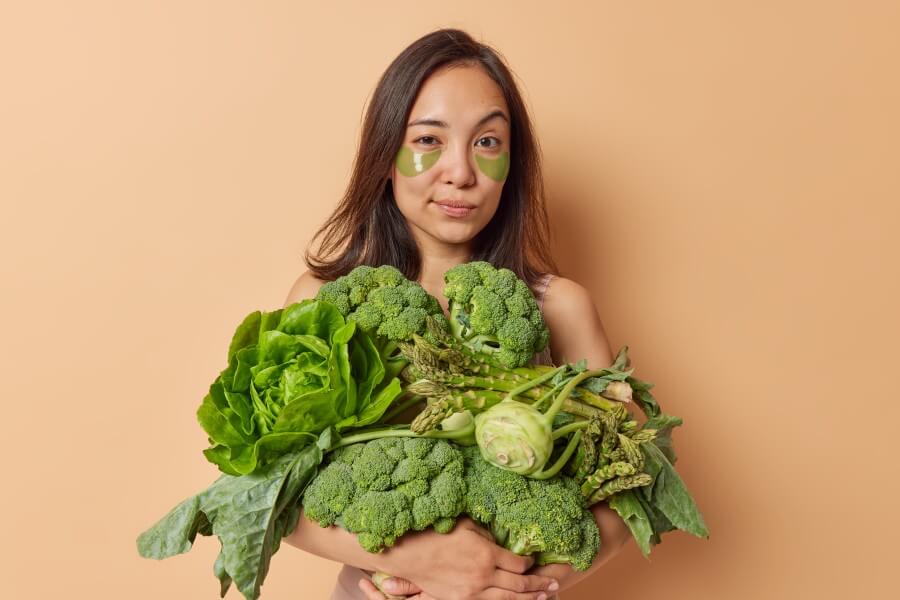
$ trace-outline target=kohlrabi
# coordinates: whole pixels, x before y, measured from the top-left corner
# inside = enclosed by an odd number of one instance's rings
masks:
[[[564,378],[540,399],[530,404],[515,400],[516,396],[549,380],[560,379],[568,367],[564,365],[530,381],[510,391],[503,400],[475,417],[475,436],[483,458],[495,466],[536,479],[545,479],[554,476],[568,461],[581,439],[581,429],[588,426],[590,420],[577,420],[553,430],[554,419],[571,393],[580,382],[590,377],[601,375],[603,370],[586,370],[568,378]],[[573,434],[564,450],[554,464],[547,465],[553,451],[555,441],[571,433]],[[552,398],[552,403],[546,412],[541,412],[540,407],[545,401]]]

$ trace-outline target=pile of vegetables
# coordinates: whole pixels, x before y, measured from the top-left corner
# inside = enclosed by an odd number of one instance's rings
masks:
[[[256,598],[281,539],[295,529],[301,512],[322,526],[338,525],[355,534],[362,547],[373,553],[391,546],[409,531],[451,531],[458,517],[466,514],[489,529],[498,543],[519,554],[533,554],[538,564],[566,563],[578,570],[588,569],[602,542],[589,506],[604,501],[624,519],[645,556],[664,533],[677,529],[708,538],[702,517],[676,470],[671,434],[681,419],[663,413],[650,392],[652,385],[633,377],[624,346],[610,367],[589,370],[584,361],[555,367],[530,363],[549,343],[549,332],[529,287],[511,271],[474,261],[451,268],[444,274],[449,320],[437,300],[395,268],[362,266],[322,286],[317,296],[276,311],[251,313],[236,329],[227,353],[227,366],[212,383],[196,414],[211,443],[203,453],[223,474],[206,489],[182,502],[137,539],[140,555],[160,559],[188,551],[198,535],[217,535],[222,547],[213,568],[223,597],[232,584],[247,598]],[[642,425],[628,409],[634,405],[644,416]]]

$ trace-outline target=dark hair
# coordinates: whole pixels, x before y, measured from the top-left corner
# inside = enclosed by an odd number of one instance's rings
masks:
[[[544,272],[558,273],[549,248],[549,227],[545,205],[540,153],[524,103],[509,70],[497,52],[459,29],[440,29],[417,39],[396,57],[379,80],[366,113],[350,182],[340,204],[312,239],[323,238],[316,254],[306,250],[305,259],[310,270],[319,280],[333,280],[360,265],[393,265],[414,281],[420,274],[420,255],[415,241],[395,202],[389,174],[406,132],[406,123],[421,86],[430,75],[440,68],[461,65],[480,66],[501,89],[510,112],[511,125],[511,163],[495,216],[473,240],[473,260],[485,260],[497,267],[507,267],[532,286]]]

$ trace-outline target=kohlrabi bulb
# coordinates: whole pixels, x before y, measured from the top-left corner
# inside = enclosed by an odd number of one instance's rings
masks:
[[[524,403],[513,400],[505,400],[475,417],[475,436],[483,458],[493,465],[524,475],[528,475],[540,471],[548,461],[553,449],[552,427],[549,419],[538,410]]]

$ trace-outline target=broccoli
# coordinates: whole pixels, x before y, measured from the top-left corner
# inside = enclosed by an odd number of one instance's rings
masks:
[[[330,452],[329,461],[310,484],[302,498],[304,513],[322,526],[338,525],[355,534],[361,546],[369,552],[378,552],[395,544],[399,537],[411,530],[419,531],[431,527],[441,533],[451,531],[459,514],[466,514],[489,528],[497,543],[518,554],[535,554],[537,564],[567,563],[577,570],[587,570],[599,548],[599,532],[578,483],[566,476],[537,480],[495,467],[483,459],[477,447],[460,447],[448,441],[416,437],[385,437],[344,446]]]
[[[385,363],[386,373],[383,381],[388,382],[401,372],[408,363],[408,358],[398,351],[398,343],[411,340],[415,334],[426,334],[426,319],[430,314],[438,317],[440,323],[447,323],[438,300],[426,292],[419,284],[408,279],[395,267],[387,265],[376,267],[363,265],[355,268],[345,275],[322,285],[315,299],[333,304],[347,320],[355,321],[360,329],[368,334]]]
[[[467,491],[465,512],[489,528],[498,543],[518,554],[536,554],[537,564],[567,563],[577,570],[587,570],[600,547],[599,533],[592,514],[585,506],[585,500],[576,481],[563,475],[544,480],[532,479],[494,466],[484,460],[477,447],[462,448],[464,459]]]
[[[386,265],[377,267],[363,265],[355,268],[347,274],[321,286],[316,299],[328,302],[336,306],[347,319],[356,321],[358,326],[368,333],[377,335],[393,342],[409,340],[414,333],[423,333],[425,329],[425,319],[428,314],[443,315],[443,311],[437,299],[427,293],[419,284],[408,279],[395,267]]]
[[[445,286],[442,293],[450,302],[450,326],[454,335],[473,351],[494,355],[497,361],[505,367],[514,368],[527,364],[536,353],[544,349],[549,341],[549,333],[540,310],[529,287],[510,270],[503,268],[498,269],[484,261],[474,261],[453,267],[444,273]]]
[[[463,479],[463,458],[459,450],[447,441],[414,437],[410,438],[390,437],[345,446],[330,453],[330,462],[318,474],[304,493],[302,501],[304,512],[309,518],[323,526],[338,525],[355,534],[361,546],[369,552],[378,552],[393,545],[399,537],[409,530],[422,530],[430,526],[442,533],[450,531],[455,523],[455,519],[465,508],[465,483]]]

